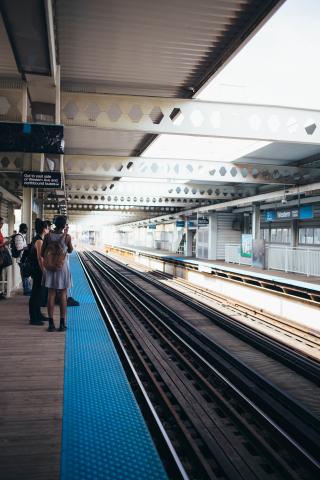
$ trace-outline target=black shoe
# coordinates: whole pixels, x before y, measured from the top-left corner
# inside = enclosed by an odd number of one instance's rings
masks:
[[[66,330],[68,328],[64,325],[60,325],[59,329],[57,330],[60,332],[62,332]]]
[[[31,291],[27,292],[24,292],[23,295],[26,296],[31,296]]]
[[[54,325],[49,325],[49,327],[47,329],[48,332],[52,332],[56,331],[56,329]]]
[[[40,325],[44,325],[44,321],[43,323],[40,319],[39,321],[30,321],[29,324],[32,325],[38,325],[38,326]]]
[[[67,300],[67,304],[68,308],[70,306],[79,306],[80,304],[79,302],[74,299],[72,298],[74,297],[68,297]]]

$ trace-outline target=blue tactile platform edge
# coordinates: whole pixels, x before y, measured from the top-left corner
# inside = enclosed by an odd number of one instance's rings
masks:
[[[166,474],[127,379],[120,361],[111,339],[97,306],[89,285],[77,256],[74,254],[69,257],[73,280],[72,296],[80,301],[80,307],[68,308],[65,357],[64,398],[62,437],[61,467],[60,480],[95,480],[100,479],[117,480],[124,479],[145,480],[167,479]]]

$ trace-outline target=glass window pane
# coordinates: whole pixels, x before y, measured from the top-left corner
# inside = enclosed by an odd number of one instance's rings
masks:
[[[277,230],[273,228],[271,230],[271,242],[276,242]]]
[[[299,244],[305,244],[306,242],[305,234],[306,234],[305,228],[300,228],[299,231]]]
[[[287,245],[288,241],[288,234],[289,230],[287,229],[283,229],[282,232],[282,243],[286,243]]]
[[[314,244],[319,245],[320,243],[320,228],[314,228]]]
[[[291,237],[291,233],[292,235],[291,229],[288,229],[288,242],[286,243],[291,244],[291,240],[292,242]]]
[[[306,244],[313,244],[313,228],[307,228],[306,231]]]
[[[276,242],[278,243],[282,243],[282,229],[280,229],[278,228],[276,232]]]

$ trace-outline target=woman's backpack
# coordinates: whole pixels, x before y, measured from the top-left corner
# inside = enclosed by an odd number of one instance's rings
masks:
[[[62,269],[65,261],[66,255],[61,244],[61,238],[58,240],[51,240],[49,233],[46,240],[46,244],[44,249],[43,258],[43,264],[45,269],[49,271],[56,272]],[[65,235],[64,238],[65,240]]]

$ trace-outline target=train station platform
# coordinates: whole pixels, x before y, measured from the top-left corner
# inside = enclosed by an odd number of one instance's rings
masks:
[[[8,480],[107,479],[165,479],[167,476],[126,376],[119,358],[77,256],[72,254],[70,261],[74,283],[72,295],[80,301],[80,307],[68,308],[67,333],[46,331],[47,326],[30,326],[28,316],[28,298],[18,293],[9,299],[1,301],[0,376],[0,464],[1,478]]]
[[[320,281],[319,277],[309,277],[302,275],[272,270],[264,270],[249,266],[231,264],[222,261],[198,259],[147,248],[122,246],[118,245],[105,245],[104,253],[113,254],[126,263],[132,262],[137,263],[150,270],[159,271],[173,278],[179,278],[216,294],[220,297],[222,302],[230,300],[248,307],[255,311],[287,320],[313,331],[319,331]]]
[[[267,281],[286,285],[303,289],[309,289],[320,293],[320,277],[310,276],[294,273],[268,269],[262,269],[246,265],[239,265],[219,260],[210,260],[186,256],[162,250],[158,250],[145,247],[142,248],[134,246],[130,247],[118,245],[112,245],[111,248],[118,248],[121,250],[144,255],[155,256],[164,259],[168,259],[179,262],[183,264],[194,265],[199,271],[211,273],[211,269],[214,269],[237,275],[250,276],[254,278]]]

